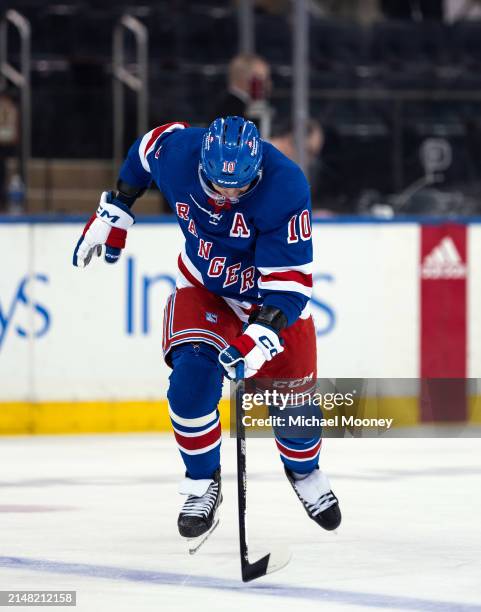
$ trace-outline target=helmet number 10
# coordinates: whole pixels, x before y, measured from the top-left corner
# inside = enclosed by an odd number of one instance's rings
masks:
[[[236,163],[235,161],[224,161],[223,164],[223,172],[228,173],[234,173],[235,169]]]

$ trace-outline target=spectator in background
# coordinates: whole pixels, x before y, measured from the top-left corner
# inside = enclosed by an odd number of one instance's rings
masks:
[[[306,149],[307,161],[309,165],[317,160],[321,152],[324,142],[324,134],[321,126],[317,120],[313,119],[308,119],[306,127]],[[290,122],[276,131],[274,136],[269,141],[283,153],[292,160],[298,163],[298,158],[295,143],[295,138],[293,126]]]
[[[266,61],[259,56],[252,54],[239,54],[233,58],[229,64],[228,71],[228,76],[227,91],[218,102],[212,119],[222,116],[234,115],[244,117],[248,117],[248,109],[252,102],[268,98],[271,91],[271,83],[270,68]]]
[[[323,148],[325,139],[323,130],[319,122],[314,119],[308,119],[306,127],[306,141],[307,173],[311,187],[313,207],[316,207],[319,203],[318,182],[320,159],[320,155]],[[275,131],[274,136],[270,138],[270,142],[283,153],[292,160],[297,163],[299,162],[295,142],[295,137],[292,123],[282,126]]]
[[[446,21],[451,22],[459,20],[472,19],[481,19],[481,0],[445,0],[444,10]]]
[[[338,19],[345,19],[355,21],[367,25],[375,21],[380,17],[379,0],[310,0],[309,9],[312,16],[320,18],[332,17]]]
[[[18,105],[14,97],[5,91],[0,92],[0,213],[8,209],[7,195],[7,159],[10,157],[18,157],[19,129],[19,116]]]

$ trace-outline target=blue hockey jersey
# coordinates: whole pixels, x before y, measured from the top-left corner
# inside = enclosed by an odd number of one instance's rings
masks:
[[[263,142],[262,175],[252,187],[236,201],[222,200],[203,178],[200,168],[200,151],[205,129],[189,127],[182,123],[173,123],[156,128],[137,140],[131,147],[120,171],[120,179],[133,186],[146,187],[154,180],[175,214],[185,238],[185,248],[179,256],[179,286],[202,286],[225,299],[241,315],[251,304],[263,304],[278,307],[284,312],[290,326],[304,312],[312,291],[311,203],[308,183],[300,168],[269,143]]]

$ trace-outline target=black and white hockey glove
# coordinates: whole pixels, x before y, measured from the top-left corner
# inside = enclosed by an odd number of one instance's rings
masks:
[[[253,377],[262,367],[266,361],[270,361],[284,350],[278,333],[287,325],[286,317],[279,309],[271,307],[264,307],[255,315],[255,321],[247,326],[243,334],[234,340],[231,344],[219,354],[219,360],[229,378],[234,380],[236,376],[236,365],[243,359],[245,370],[245,378]]]

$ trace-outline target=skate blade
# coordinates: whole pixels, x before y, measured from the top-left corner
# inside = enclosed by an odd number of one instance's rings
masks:
[[[200,536],[196,538],[187,538],[188,550],[190,555],[194,555],[206,541],[217,527],[219,523],[218,517],[213,524],[210,530]]]

